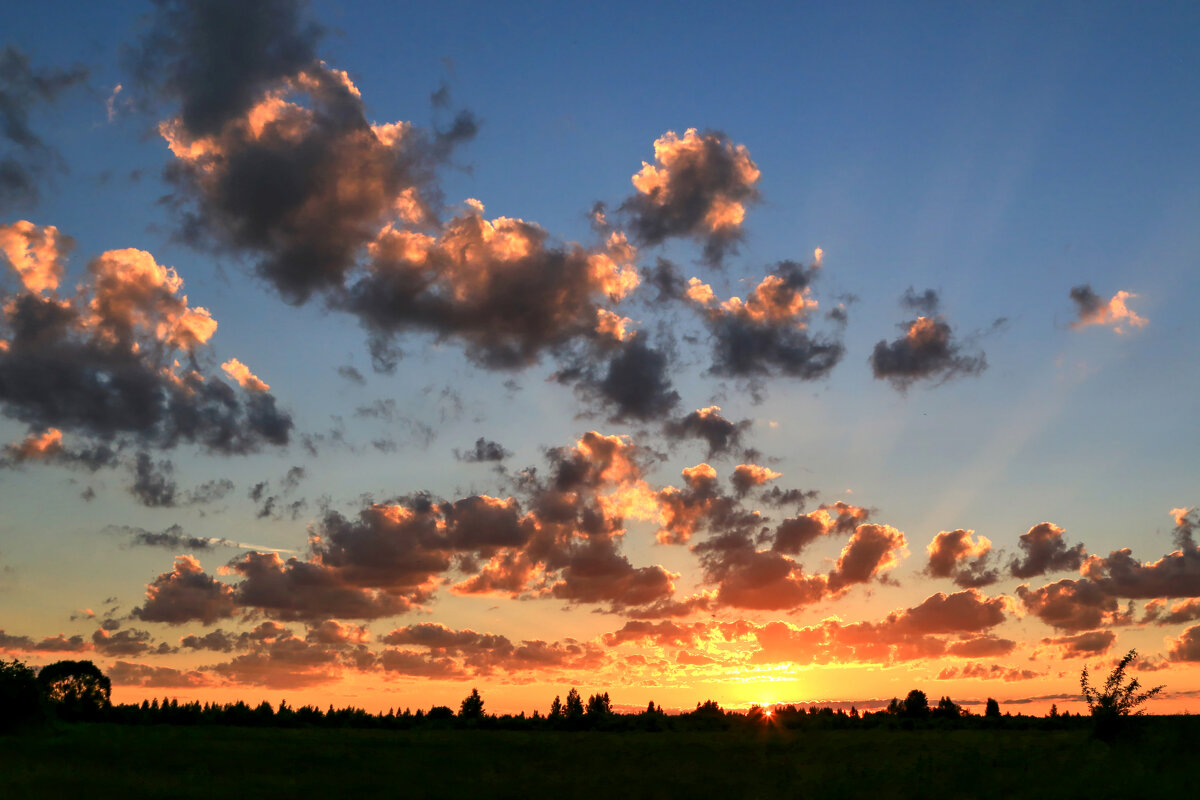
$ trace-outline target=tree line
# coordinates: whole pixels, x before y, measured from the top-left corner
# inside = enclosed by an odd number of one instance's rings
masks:
[[[973,713],[944,695],[933,705],[923,691],[915,689],[876,712],[828,707],[754,706],[745,711],[726,710],[713,700],[698,703],[694,711],[669,715],[652,701],[643,711],[615,712],[608,692],[593,694],[586,699],[573,687],[565,697],[555,696],[546,713],[487,714],[483,696],[474,688],[461,702],[457,710],[445,705],[374,713],[355,707],[321,709],[313,704],[295,707],[282,700],[277,707],[266,701],[253,706],[241,701],[230,703],[183,702],[170,698],[133,704],[111,704],[111,681],[90,661],[59,661],[36,670],[14,659],[11,663],[0,659],[0,730],[12,730],[40,724],[55,718],[67,721],[98,721],[136,725],[223,725],[257,727],[300,727],[406,729],[442,729],[651,731],[748,730],[772,726],[788,729],[923,728],[957,728],[990,727],[1055,729],[1085,725],[1083,715],[1059,714],[1055,705],[1047,717],[1002,714],[997,700],[988,697],[983,715]],[[1142,713],[1139,707],[1164,687],[1141,691],[1137,680],[1124,677],[1136,654],[1132,650],[1114,669],[1103,688],[1090,686],[1086,668],[1081,675],[1081,685],[1097,735],[1107,738],[1119,732],[1121,719]]]

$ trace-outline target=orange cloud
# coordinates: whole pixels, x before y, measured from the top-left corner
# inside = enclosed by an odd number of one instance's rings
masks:
[[[1128,308],[1126,301],[1139,296],[1121,289],[1106,302],[1101,299],[1089,286],[1083,285],[1072,288],[1070,295],[1077,305],[1078,319],[1070,324],[1073,329],[1078,329],[1093,325],[1097,325],[1110,327],[1118,334],[1126,333],[1130,328],[1142,328],[1149,322]]]
[[[0,249],[18,276],[27,291],[37,294],[56,289],[61,281],[65,266],[66,256],[73,246],[73,239],[61,234],[55,226],[38,227],[25,219],[8,225],[0,225]]]
[[[15,460],[20,461],[44,459],[62,451],[62,432],[56,428],[49,428],[39,434],[30,434],[22,442],[9,444],[5,449]]]
[[[264,382],[251,372],[247,366],[234,357],[221,364],[221,368],[240,385],[248,391],[265,392],[269,390],[269,385]]]

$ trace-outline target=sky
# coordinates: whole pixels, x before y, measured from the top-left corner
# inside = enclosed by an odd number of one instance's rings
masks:
[[[41,3],[8,21],[0,49],[0,654],[35,664],[90,658],[112,678],[115,703],[152,697],[411,709],[456,704],[478,686],[490,712],[546,711],[555,695],[609,691],[615,707],[835,703],[874,709],[914,688],[980,709],[989,696],[1016,713],[1080,708],[1079,671],[1104,671],[1134,647],[1143,684],[1167,686],[1154,712],[1194,710],[1200,693],[1199,371],[1200,226],[1200,55],[1194,45],[1200,10],[1188,3],[804,4],[300,3]]]

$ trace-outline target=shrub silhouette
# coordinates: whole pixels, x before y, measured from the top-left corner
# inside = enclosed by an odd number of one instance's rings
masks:
[[[1143,692],[1138,678],[1126,678],[1125,672],[1136,657],[1136,649],[1131,649],[1111,671],[1102,689],[1091,685],[1088,670],[1085,665],[1080,678],[1081,688],[1095,724],[1095,733],[1098,738],[1109,740],[1116,737],[1124,728],[1123,717],[1143,715],[1146,710],[1138,708],[1163,690],[1163,684]]]

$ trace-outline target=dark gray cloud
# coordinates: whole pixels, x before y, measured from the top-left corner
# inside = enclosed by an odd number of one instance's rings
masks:
[[[218,133],[225,124],[250,109],[264,93],[282,80],[317,62],[316,45],[325,31],[306,15],[306,4],[297,0],[207,0],[201,3],[184,0],[159,0],[150,18],[151,23],[138,47],[127,51],[124,56],[142,91],[163,96],[179,103],[181,119],[188,130],[200,135]]]
[[[683,417],[667,421],[663,429],[665,435],[671,439],[697,438],[705,441],[708,446],[708,458],[742,449],[742,434],[752,426],[752,420],[746,419],[734,422],[720,415],[720,406],[711,406],[691,412]]]
[[[914,310],[930,309],[927,314],[900,324],[902,336],[890,342],[882,340],[876,344],[870,359],[874,378],[889,380],[897,390],[904,391],[917,381],[937,379],[939,384],[959,376],[980,374],[987,366],[984,353],[972,354],[965,353],[961,344],[955,341],[952,329],[942,316],[934,316],[939,303],[938,295],[931,288],[919,296],[909,287],[901,301],[902,306]]]
[[[470,463],[499,462],[513,454],[499,443],[479,436],[472,449],[464,451],[454,450],[455,456],[458,460]]]
[[[76,65],[68,69],[35,69],[26,54],[12,45],[6,45],[0,52],[0,211],[7,211],[11,208],[27,208],[38,202],[39,184],[49,170],[60,165],[60,156],[32,129],[29,113],[38,105],[52,103],[66,90],[85,81],[89,72],[84,67]]]
[[[924,316],[932,316],[938,312],[940,305],[940,299],[938,293],[931,288],[918,293],[910,286],[906,290],[901,299],[901,306],[906,309],[917,312]]]
[[[601,369],[590,359],[575,362],[573,366],[559,371],[555,376],[561,383],[574,383],[580,395],[606,410],[611,421],[648,421],[661,419],[670,413],[679,402],[679,394],[673,387],[670,375],[671,358],[669,350],[650,346],[647,335],[639,331],[633,338],[618,347]]]
[[[1049,522],[1041,522],[1019,537],[1018,545],[1023,552],[1023,558],[1015,558],[1010,561],[1009,572],[1014,577],[1023,579],[1043,575],[1049,572],[1074,571],[1079,569],[1087,555],[1083,543],[1067,547],[1063,529]]]
[[[165,508],[202,505],[218,501],[233,491],[234,485],[229,479],[215,479],[207,481],[189,490],[181,491],[174,477],[174,464],[166,459],[155,462],[148,453],[143,451],[138,453],[133,463],[134,483],[128,488],[135,499],[144,506]]]
[[[358,369],[350,365],[342,365],[337,368],[337,374],[349,382],[361,386],[366,385],[366,379]]]
[[[161,531],[152,531],[132,526],[108,526],[104,532],[130,536],[130,545],[160,547],[177,553],[181,551],[202,551],[209,550],[220,544],[221,540],[187,535],[180,524],[174,524]]]
[[[783,261],[776,264],[766,278],[752,291],[744,302],[738,297],[719,303],[709,287],[693,278],[685,295],[704,312],[705,320],[713,341],[713,357],[711,372],[716,375],[747,378],[783,376],[807,380],[820,379],[829,373],[842,357],[844,349],[839,338],[812,333],[809,322],[817,303],[810,297],[810,285],[820,268],[816,266],[808,267],[793,261]]]

